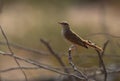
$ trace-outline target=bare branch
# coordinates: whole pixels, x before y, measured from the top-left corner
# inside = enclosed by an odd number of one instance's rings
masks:
[[[23,46],[18,44],[9,42],[10,46],[14,47],[15,48],[23,50],[37,54],[44,55],[49,55],[49,53],[47,52],[34,49]],[[109,54],[104,54],[104,56],[111,57],[119,58],[120,56],[120,55],[117,55],[113,54],[115,55]],[[84,57],[96,57],[96,55],[94,54],[92,55],[86,54],[86,56],[81,56]],[[6,45],[6,43],[1,41],[0,40],[0,45]],[[117,43],[119,47],[120,47],[120,44],[118,43]],[[63,54],[60,54],[60,57],[62,55],[63,57]],[[76,56],[75,54],[74,56]],[[109,40],[108,41],[109,43]],[[107,44],[107,41],[106,42]],[[103,44],[103,46],[104,46],[104,45]],[[104,48],[103,49],[104,51]]]
[[[88,71],[88,78],[89,76],[94,76],[94,75],[101,75],[102,73],[100,72],[96,74],[94,74],[95,72],[93,72],[93,71],[96,71],[96,70],[98,71],[98,70],[101,70],[99,68],[85,68],[86,71]],[[4,69],[4,70],[0,70],[0,73],[9,72],[9,71],[19,70],[20,69],[20,67],[12,67],[12,68]],[[24,69],[24,70],[39,70],[42,69],[42,68],[39,67],[21,67],[22,69]],[[107,72],[108,74],[111,74],[111,73],[120,73],[120,68],[114,70],[111,70],[111,69],[107,69],[108,71]],[[59,69],[62,69],[58,67],[58,68],[51,67],[52,66],[44,65],[45,66],[49,67],[49,70],[50,68],[56,69],[57,70],[58,69],[60,71]],[[92,70],[92,72],[89,72],[89,69],[91,71]],[[81,69],[84,69],[84,68],[81,68]],[[45,69],[43,68],[43,69]],[[109,67],[110,68],[110,67]]]
[[[17,49],[19,49],[29,52],[36,53],[34,54],[46,55],[47,54],[48,56],[48,53],[43,51],[38,50],[31,48],[26,47],[21,45],[9,42],[9,45]],[[1,41],[0,40],[0,45],[6,45],[6,43]]]
[[[105,74],[104,79],[104,81],[107,81],[107,71],[102,57],[103,57],[104,54],[107,46],[109,42],[109,40],[107,40],[104,44],[102,49],[103,49],[102,53],[101,53],[97,50],[96,50],[98,54],[99,60],[99,66],[101,67],[102,66],[104,74]]]
[[[109,42],[109,40],[107,40],[104,44],[102,48],[103,50],[101,53],[101,57],[104,58],[102,57],[106,54],[104,54],[107,46]],[[101,60],[99,60],[99,67],[103,66],[102,65]]]
[[[103,52],[102,53],[101,52],[102,58],[104,54],[107,46],[109,42],[109,40],[107,40],[104,44],[102,48],[103,48]]]
[[[8,41],[7,37],[4,32],[1,26],[0,27],[2,34],[4,37],[7,44],[7,46],[12,55],[14,54],[14,53],[11,48]]]
[[[59,54],[56,53],[52,48],[48,42],[42,39],[39,40],[47,47],[47,48],[52,55],[57,59],[60,64],[64,69],[65,72],[69,73],[68,69],[66,68],[64,67],[66,67],[64,63],[59,55]]]
[[[1,55],[8,56],[13,58],[17,58],[15,59],[20,60],[33,65],[38,67],[41,68],[54,72],[55,72],[59,74],[65,75],[69,76],[67,75],[75,77],[82,80],[85,79],[81,77],[73,74],[68,74],[70,73],[63,72],[59,70],[57,70],[53,68],[43,65],[37,63],[23,58],[18,56],[12,55],[10,54],[12,53],[4,53],[0,52]]]
[[[34,67],[12,67],[14,68],[9,68],[4,70],[0,70],[0,74],[1,73],[7,72],[15,70],[20,70],[21,68],[25,70],[29,70],[36,69],[34,70],[40,69],[42,68]]]
[[[4,37],[7,44],[7,46],[9,50],[10,51],[12,56],[14,56],[14,52],[12,50],[9,44],[9,42],[6,35],[5,34],[1,26],[0,27],[2,34]],[[28,81],[26,73],[21,69],[21,71],[25,77],[25,80]],[[17,60],[16,59],[15,57],[14,59],[15,61],[20,68],[21,66]]]
[[[99,60],[103,69],[103,71],[105,75],[104,77],[104,81],[107,81],[107,71],[103,60],[101,54],[98,50],[96,50],[98,54]]]
[[[71,51],[72,51],[72,47],[70,47],[68,51],[68,59],[69,63],[72,67],[74,70],[75,71],[81,75],[86,81],[88,81],[88,79],[86,75],[80,71],[78,69],[75,65],[72,60]]]

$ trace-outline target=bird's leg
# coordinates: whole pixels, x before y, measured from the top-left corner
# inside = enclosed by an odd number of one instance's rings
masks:
[[[77,48],[76,45],[71,45],[69,48],[69,50],[71,50],[75,48],[76,49]]]

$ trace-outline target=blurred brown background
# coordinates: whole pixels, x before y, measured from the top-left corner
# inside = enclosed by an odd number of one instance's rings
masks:
[[[68,62],[67,61],[67,51],[70,45],[70,44],[65,42],[65,41],[61,35],[61,26],[57,23],[60,21],[68,21],[70,24],[72,29],[83,38],[88,39],[96,43],[97,45],[102,46],[106,40],[110,40],[110,42],[108,45],[106,52],[107,55],[119,55],[120,51],[120,46],[117,45],[120,44],[119,39],[120,41],[119,37],[113,37],[116,36],[120,36],[120,9],[119,11],[120,5],[120,1],[118,0],[0,0],[0,23],[6,34],[10,42],[21,45],[26,47],[44,51],[48,53],[48,51],[44,45],[40,43],[40,38],[46,39],[46,40],[50,42],[51,45],[56,52],[60,54],[61,57],[68,66],[69,66]],[[85,56],[93,54],[94,55],[97,53],[92,49],[91,48],[87,50],[81,47],[79,47],[75,53],[74,51],[73,59],[74,57],[74,61],[78,66],[88,68],[95,66],[97,66],[98,62],[97,63],[98,58],[90,57],[85,57]],[[59,67],[59,64],[55,61],[57,60],[50,55],[51,54],[39,55],[14,48],[13,49],[14,53],[27,59],[33,59],[42,63],[44,63],[52,66]],[[49,71],[48,71],[40,69],[39,71],[33,70],[27,70],[26,72],[30,80],[33,79],[47,77],[56,77],[60,75]],[[23,74],[19,71],[15,70],[17,71],[12,71],[4,73],[1,73],[1,81],[8,80],[12,80],[10,81],[17,80],[23,80]],[[12,58],[6,57],[1,55],[0,58],[0,70],[16,66],[16,64]],[[120,62],[119,57],[111,57],[107,56],[106,55],[105,60],[106,65],[114,65],[114,68]],[[0,50],[7,52],[8,52],[8,50],[5,45],[0,45]],[[114,36],[104,35],[106,34],[95,35],[91,35],[91,33],[101,33],[99,32],[105,33],[109,33]],[[0,37],[1,41],[4,41],[4,38],[1,33]],[[21,64],[26,66],[30,66],[31,65],[21,62],[20,61]],[[110,81],[115,81],[116,77],[115,76],[115,80],[114,77]]]

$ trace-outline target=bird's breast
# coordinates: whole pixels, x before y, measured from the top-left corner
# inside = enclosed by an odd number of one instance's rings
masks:
[[[72,36],[72,32],[69,30],[63,30],[62,33],[64,37],[70,41],[70,40]]]

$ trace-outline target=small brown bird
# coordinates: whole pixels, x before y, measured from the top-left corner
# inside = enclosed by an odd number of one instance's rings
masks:
[[[83,47],[88,48],[88,46],[92,47],[99,51],[103,51],[102,48],[99,47],[95,44],[88,40],[84,40],[84,39],[80,37],[72,31],[71,30],[69,24],[67,22],[63,21],[64,22],[60,22],[58,23],[62,25],[62,33],[65,38],[69,41],[75,45],[78,45]]]

